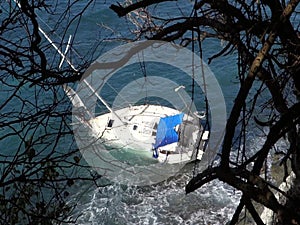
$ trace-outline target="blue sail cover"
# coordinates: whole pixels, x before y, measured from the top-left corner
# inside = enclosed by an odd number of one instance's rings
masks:
[[[184,114],[183,113],[172,116],[168,116],[160,119],[159,123],[158,124],[156,137],[156,141],[154,145],[154,149],[156,149],[159,147],[167,145],[178,141],[179,138],[177,133],[175,130],[176,125],[181,124],[183,119]]]

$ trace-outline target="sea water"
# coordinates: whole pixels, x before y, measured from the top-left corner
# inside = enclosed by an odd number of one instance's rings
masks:
[[[122,224],[165,224],[224,224],[231,219],[235,208],[239,202],[240,192],[236,191],[227,185],[217,180],[204,185],[201,189],[187,195],[185,193],[185,186],[192,177],[194,169],[194,164],[190,164],[172,177],[158,184],[146,186],[135,186],[125,185],[121,183],[107,183],[103,180],[103,187],[96,188],[93,186],[81,184],[76,195],[75,193],[71,202],[77,202],[77,206],[74,212],[73,218],[78,217],[77,223],[82,225],[89,224],[101,224],[105,225]],[[98,34],[97,37],[101,39],[101,34],[94,30],[100,28],[94,27],[95,23],[100,24],[102,23],[115,29],[115,33],[111,38],[121,38],[128,33],[128,29],[132,27],[125,22],[125,19],[117,17],[108,7],[112,1],[106,1],[107,4],[100,4],[93,8],[87,13],[83,17],[85,32],[79,32],[79,36],[84,39],[87,33]],[[237,75],[236,58],[234,54],[214,60],[210,67],[219,82],[225,97],[227,108],[231,108],[238,86],[236,80]],[[123,84],[130,81],[135,74],[139,69],[139,65],[135,65],[124,69],[120,71],[118,76],[114,76],[115,80],[111,80],[110,83],[115,88],[103,87],[103,96],[105,96],[108,102],[112,103],[117,91],[121,89]],[[205,61],[223,47],[224,44],[219,40],[203,41],[203,57]],[[157,64],[152,66],[146,65],[147,75],[154,75],[166,77],[180,72],[175,69],[170,74],[170,69],[167,64],[164,72]],[[165,16],[165,13],[171,14],[168,4],[162,4],[161,15]],[[99,48],[99,55],[108,50],[109,46],[113,47],[117,44],[109,42],[103,48]],[[87,47],[95,44],[95,40],[91,39],[87,36],[88,40],[83,44]],[[184,9],[188,11],[192,4],[185,2]],[[141,157],[137,157],[137,162],[140,164]],[[122,150],[121,155],[126,154],[126,150]],[[128,155],[133,153],[128,149]],[[181,75],[176,79],[183,79]],[[192,86],[189,82],[185,86]],[[203,102],[196,103],[199,104],[203,106]],[[99,111],[103,110],[100,105]],[[184,80],[188,80],[185,76]]]
[[[181,174],[174,178],[155,185],[143,187],[127,186],[116,184],[89,190],[81,204],[78,205],[76,215],[80,215],[78,219],[78,224],[146,224],[171,224],[225,224],[231,217],[234,212],[234,208],[239,200],[240,193],[233,190],[226,185],[218,181],[214,181],[205,185],[200,189],[190,194],[186,195],[184,189],[186,183],[191,177],[187,172]]]
[[[205,185],[200,189],[186,196],[184,188],[193,175],[194,165],[190,164],[172,177],[155,185],[143,186],[133,186],[110,182],[104,179],[97,187],[84,182],[79,182],[74,185],[73,193],[70,197],[70,203],[77,203],[72,218],[77,218],[77,224],[101,224],[105,225],[122,224],[217,224],[224,224],[230,219],[239,200],[241,194],[224,183],[216,180]],[[108,6],[116,1],[96,1],[82,16],[80,25],[74,40],[73,44],[82,57],[95,58],[114,47],[123,43],[116,40],[126,37],[129,29],[135,29],[123,18],[119,18]],[[219,82],[225,98],[229,111],[239,86],[235,83],[237,74],[236,65],[236,55],[232,54],[216,60],[209,66]],[[160,15],[165,16],[174,13],[188,12],[191,8],[191,2],[184,1],[180,6],[181,10],[175,10],[179,5],[174,3],[171,10],[169,4],[161,4]],[[205,61],[223,47],[223,43],[217,40],[203,42],[203,57]],[[172,76],[168,77],[167,71],[162,71],[159,67],[151,66],[147,73],[171,78],[180,71],[172,71]],[[51,25],[55,24],[55,18],[41,16],[40,21],[45,30],[51,30]],[[112,89],[104,88],[103,95],[111,104],[114,94]],[[113,91],[122,83],[119,78],[111,82],[114,86]],[[136,69],[126,68],[128,76],[133,75]],[[58,4],[57,10],[64,10],[64,1]],[[74,27],[70,27],[67,33],[73,35]],[[191,83],[186,83],[187,88],[191,87]],[[59,32],[52,35],[56,38]],[[76,9],[80,10],[80,2]],[[187,91],[191,94],[191,88]],[[77,12],[75,7],[73,13]]]

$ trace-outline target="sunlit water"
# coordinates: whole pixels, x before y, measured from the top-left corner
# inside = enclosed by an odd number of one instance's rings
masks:
[[[223,225],[229,222],[239,202],[242,193],[236,190],[219,180],[215,180],[206,184],[194,192],[187,194],[185,192],[185,186],[192,176],[196,164],[192,163],[187,165],[177,174],[165,181],[155,185],[143,186],[134,186],[112,183],[106,180],[100,181],[98,189],[93,185],[81,185],[78,188],[78,193],[73,196],[70,202],[79,202],[74,211],[72,218],[77,218],[77,224],[84,225],[90,224],[93,225],[99,224],[103,225],[126,224],[138,224],[145,225],[152,224],[163,225],[168,224],[205,225],[210,224]],[[264,142],[264,138],[258,138],[254,139],[250,133],[249,138],[251,147],[254,151],[260,149]],[[277,150],[283,150],[287,148],[285,140],[281,140],[276,146]],[[275,162],[268,162],[274,164]]]
[[[229,221],[239,200],[240,194],[221,182],[214,181],[204,186],[200,189],[190,194],[186,195],[184,190],[186,182],[191,178],[186,173],[157,185],[142,187],[134,187],[115,184],[90,190],[84,197],[86,199],[77,207],[75,215],[80,215],[77,222],[82,225],[87,224],[146,224],[144,225],[153,224],[224,224]]]

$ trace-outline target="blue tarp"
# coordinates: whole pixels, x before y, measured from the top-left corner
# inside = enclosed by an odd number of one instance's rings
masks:
[[[179,137],[178,136],[177,132],[175,130],[176,125],[181,124],[183,119],[184,114],[183,113],[172,116],[168,116],[160,119],[159,123],[158,124],[156,137],[156,141],[154,145],[154,149],[156,149],[159,147],[176,142],[177,142]]]

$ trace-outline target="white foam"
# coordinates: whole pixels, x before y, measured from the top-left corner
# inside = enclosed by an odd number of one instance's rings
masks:
[[[207,224],[209,222],[215,224],[219,224],[229,220],[234,211],[234,208],[239,201],[239,195],[228,186],[218,181],[214,181],[206,185],[202,188],[190,194],[186,195],[184,189],[186,180],[191,179],[186,174],[177,178],[159,185],[147,187],[127,187],[117,184],[94,190],[90,195],[90,202],[78,206],[77,210],[81,213],[77,223],[81,225],[94,224],[148,224]]]

